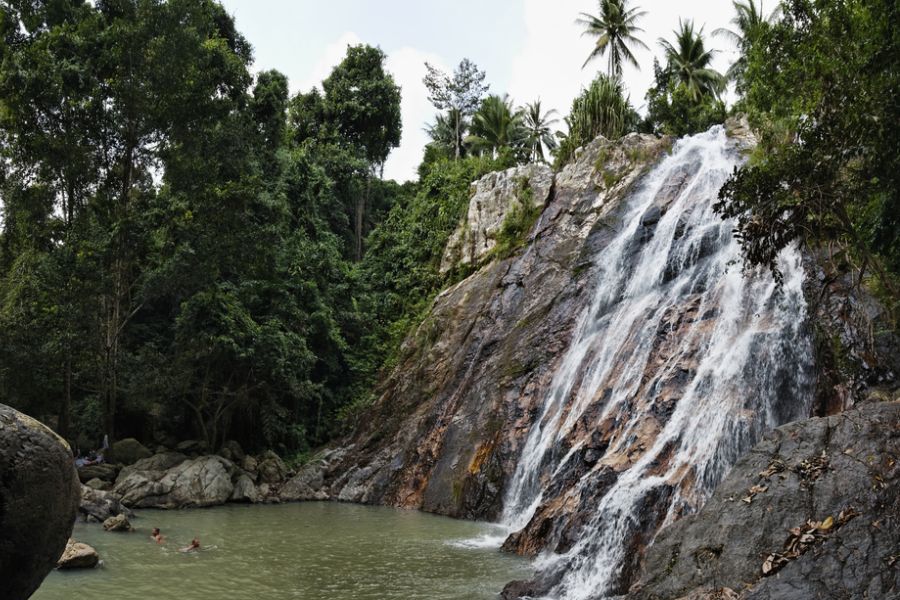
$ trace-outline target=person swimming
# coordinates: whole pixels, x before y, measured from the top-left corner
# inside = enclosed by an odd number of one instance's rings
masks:
[[[162,544],[165,539],[161,533],[159,528],[153,528],[150,538],[158,544]]]
[[[191,552],[199,551],[201,547],[200,548],[200,543],[199,538],[194,538],[189,546],[180,549],[180,552],[186,553]]]

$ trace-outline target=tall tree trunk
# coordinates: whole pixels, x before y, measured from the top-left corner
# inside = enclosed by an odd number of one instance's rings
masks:
[[[364,216],[370,192],[371,184],[371,172],[367,169],[366,178],[366,183],[365,194],[357,196],[355,216],[356,254],[356,262],[362,261],[363,247],[363,238]]]
[[[63,439],[68,439],[70,432],[70,412],[71,402],[72,380],[71,353],[67,347],[66,352],[66,357],[64,361],[64,392],[58,418],[57,432]]]
[[[459,111],[455,111],[455,136],[454,140],[455,152],[455,160],[459,161],[461,152],[460,143],[460,123],[461,115]]]

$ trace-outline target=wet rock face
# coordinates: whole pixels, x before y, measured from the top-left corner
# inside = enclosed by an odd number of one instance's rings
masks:
[[[472,184],[472,194],[466,220],[450,238],[441,265],[441,273],[446,272],[458,265],[476,265],[485,258],[497,244],[496,238],[506,218],[515,208],[542,209],[550,196],[554,176],[548,165],[530,164],[488,174]]]
[[[74,523],[80,495],[80,487],[71,451],[64,441],[42,424],[4,405],[0,405],[0,593],[5,600],[25,600],[36,590],[62,554]]]
[[[381,396],[358,431],[342,448],[308,465],[282,489],[282,499],[325,498],[417,508],[450,516],[492,519],[500,514],[506,482],[515,468],[525,432],[538,413],[543,394],[561,355],[569,345],[574,324],[588,297],[597,267],[592,258],[612,237],[629,189],[669,147],[669,140],[634,134],[616,143],[600,139],[584,148],[578,160],[548,182],[546,167],[533,167],[533,200],[551,194],[530,235],[527,249],[508,259],[488,263],[470,277],[439,295],[426,319],[402,346],[400,364],[381,387]],[[479,183],[487,190],[514,186],[516,174],[505,173]]]
[[[835,416],[792,423],[777,429],[738,462],[703,509],[663,530],[648,551],[641,580],[627,596],[628,600],[665,600],[722,596],[741,600],[817,600],[823,598],[890,598],[900,591],[900,402],[871,404]]]

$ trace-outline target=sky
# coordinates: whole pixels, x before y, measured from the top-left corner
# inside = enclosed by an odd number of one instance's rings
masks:
[[[428,138],[423,129],[436,116],[423,83],[426,61],[449,72],[465,57],[486,71],[491,93],[509,94],[517,105],[541,99],[544,109],[556,109],[560,119],[567,113],[573,99],[607,64],[601,58],[581,68],[594,43],[575,22],[581,12],[598,14],[597,0],[334,0],[220,0],[236,20],[237,27],[254,47],[255,71],[276,69],[288,76],[292,92],[306,91],[319,84],[344,57],[347,45],[364,43],[380,47],[388,55],[387,68],[401,87],[403,128],[401,146],[392,152],[385,166],[385,177],[402,181],[414,179]],[[734,11],[730,0],[632,0],[648,13],[638,22],[645,32],[639,36],[651,50],[634,49],[642,69],[625,68],[624,78],[633,103],[642,113],[646,91],[652,83],[652,58],[661,56],[658,38],[672,39],[680,17],[694,20],[708,34],[719,27],[727,27]],[[719,49],[714,66],[724,73],[736,54],[726,39],[709,37],[707,44]]]

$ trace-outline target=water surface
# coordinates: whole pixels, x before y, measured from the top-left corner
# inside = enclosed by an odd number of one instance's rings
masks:
[[[506,582],[531,575],[528,561],[466,542],[492,532],[492,525],[453,520],[413,511],[330,503],[302,503],[281,505],[229,506],[200,510],[172,511],[141,511],[134,521],[135,533],[107,533],[97,524],[77,523],[72,537],[96,547],[104,565],[93,571],[52,572],[32,600],[209,600],[261,598],[267,600],[342,599],[461,599],[472,600],[494,598]],[[177,550],[198,535],[203,551],[185,555]],[[167,540],[161,547],[148,539],[152,527],[160,527]]]

